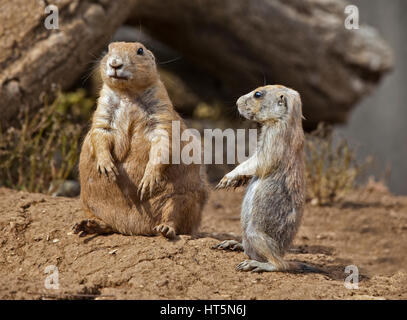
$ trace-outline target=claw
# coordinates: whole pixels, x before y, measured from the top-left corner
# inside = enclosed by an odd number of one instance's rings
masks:
[[[139,187],[140,196],[140,200],[143,200],[144,195],[145,191],[144,183],[142,183]]]
[[[270,263],[268,262],[261,262],[254,260],[245,260],[237,265],[236,269],[240,271],[251,271],[256,273],[277,271],[276,267]]]
[[[222,178],[215,188],[217,190],[222,189],[227,187],[227,183],[228,181],[226,177],[226,176]]]
[[[119,173],[113,162],[114,161],[108,160],[109,161],[103,160],[97,164],[97,170],[100,177],[103,173],[105,175],[107,179],[114,181],[116,180],[116,176],[120,175],[119,174]]]
[[[153,189],[154,183],[150,183],[149,188],[149,193],[150,197],[151,197],[153,193]]]
[[[84,231],[80,231],[78,235],[80,237],[84,237],[88,234]]]
[[[234,240],[225,240],[220,243],[213,246],[212,249],[227,250],[237,251],[238,250],[243,250],[242,244]]]
[[[215,190],[224,189],[234,188],[235,189],[243,185],[247,182],[247,177],[243,176],[241,176],[230,178],[226,176],[223,177],[217,185],[216,184]]]
[[[246,260],[237,265],[239,266],[235,269],[242,271],[249,271],[255,269],[257,267],[255,261],[251,260]]]
[[[138,189],[140,193],[140,199],[143,200],[147,192],[152,197],[155,188],[161,184],[163,180],[159,173],[160,172],[155,169],[149,169],[147,168],[141,181]]]
[[[161,224],[157,226],[152,229],[158,233],[160,233],[165,237],[170,239],[174,239],[176,237],[176,233],[174,228],[165,224]]]

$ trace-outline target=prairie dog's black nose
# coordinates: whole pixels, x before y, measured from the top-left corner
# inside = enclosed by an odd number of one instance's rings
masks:
[[[110,58],[108,62],[109,66],[115,69],[119,69],[123,66],[123,62],[120,59],[116,58]]]

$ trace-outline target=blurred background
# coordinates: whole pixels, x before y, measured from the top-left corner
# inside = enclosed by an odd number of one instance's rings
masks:
[[[206,0],[197,1],[183,0],[84,0],[80,1],[0,0],[0,110],[1,114],[0,159],[0,185],[24,190],[71,196],[78,195],[77,163],[81,142],[88,128],[100,86],[97,64],[110,41],[141,41],[155,53],[162,79],[176,108],[193,128],[250,128],[256,126],[243,120],[237,115],[235,103],[238,97],[264,84],[280,84],[291,87],[301,93],[305,118],[304,127],[307,132],[307,173],[309,185],[309,199],[317,203],[333,202],[372,176],[386,183],[394,194],[407,194],[407,163],[403,157],[407,156],[407,132],[403,129],[407,111],[403,108],[406,100],[405,84],[407,68],[403,56],[406,51],[406,23],[402,16],[407,8],[406,1],[356,0],[352,2],[359,10],[359,29],[346,29],[344,23],[349,15],[344,10],[351,3],[338,0],[226,0],[222,1]],[[215,182],[234,166],[212,166],[206,168],[211,182]],[[46,28],[45,23],[51,14],[44,11],[52,3],[58,8],[58,23],[48,20],[55,28]]]
[[[394,70],[386,76],[380,84],[377,89],[356,105],[355,110],[351,113],[347,125],[338,126],[338,131],[350,141],[358,150],[358,157],[363,158],[371,154],[375,160],[375,164],[370,171],[377,176],[385,174],[391,191],[397,194],[407,194],[407,133],[406,129],[407,111],[406,105],[407,97],[407,63],[405,58],[407,54],[407,22],[405,18],[407,11],[407,2],[402,0],[381,1],[377,0],[356,0],[352,2],[359,7],[360,20],[375,27],[390,46],[394,53]]]

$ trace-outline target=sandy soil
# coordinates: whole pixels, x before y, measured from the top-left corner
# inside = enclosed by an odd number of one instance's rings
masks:
[[[41,194],[32,194],[0,188],[0,298],[11,299],[168,299],[407,299],[407,197],[393,197],[381,189],[354,195],[340,204],[330,207],[319,207],[307,206],[301,229],[287,258],[320,267],[325,272],[320,274],[300,273],[268,273],[258,274],[237,272],[234,267],[247,257],[242,253],[212,250],[211,246],[224,239],[240,239],[239,213],[243,191],[213,192],[206,207],[200,234],[196,237],[182,236],[177,241],[169,241],[161,237],[124,236],[120,235],[78,237],[70,232],[71,226],[83,217],[78,199],[54,198]],[[353,264],[358,267],[360,276],[359,289],[349,290],[344,287],[345,266]],[[60,288],[56,290],[44,288],[44,282],[47,276],[44,269],[50,265],[58,266]]]

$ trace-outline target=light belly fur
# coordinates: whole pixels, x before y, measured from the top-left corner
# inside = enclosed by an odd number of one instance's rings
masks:
[[[259,188],[261,180],[255,177],[250,183],[248,187],[243,201],[241,213],[241,223],[243,230],[243,235],[242,244],[244,248],[245,253],[250,257],[256,257],[257,255],[255,251],[252,247],[249,239],[253,236],[255,237],[257,233],[253,224],[252,220],[253,216],[253,212],[255,197],[258,188]]]

